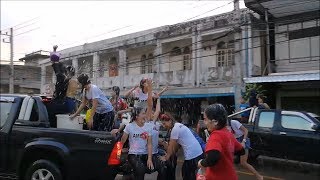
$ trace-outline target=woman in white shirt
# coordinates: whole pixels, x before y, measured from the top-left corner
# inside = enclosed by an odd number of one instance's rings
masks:
[[[182,176],[184,180],[196,180],[197,163],[199,160],[203,158],[203,151],[199,143],[188,127],[180,123],[175,122],[171,115],[166,114],[162,114],[160,117],[162,124],[167,130],[171,130],[170,137],[170,139],[168,147],[167,154],[159,158],[163,161],[168,161],[173,154],[178,150],[179,145],[180,145],[183,151],[184,155],[184,162],[182,168]]]
[[[145,173],[149,171],[154,169],[152,158],[152,130],[149,125],[145,124],[146,120],[149,115],[147,114],[151,112],[150,108],[146,113],[146,109],[141,107],[134,107],[132,115],[133,122],[128,124],[125,128],[123,135],[121,139],[123,145],[129,137],[129,147],[128,160],[134,171],[134,176],[136,180],[143,180]],[[148,90],[148,98],[152,98],[152,94]],[[151,80],[148,80],[148,85],[150,84]]]
[[[240,156],[240,164],[245,168],[252,172],[255,175],[258,180],[262,180],[263,178],[263,176],[258,173],[255,169],[254,167],[247,163],[248,156],[250,147],[250,142],[248,138],[248,131],[239,121],[235,120],[231,120],[230,123],[230,127],[232,132],[237,140],[241,143],[245,150],[245,155]]]

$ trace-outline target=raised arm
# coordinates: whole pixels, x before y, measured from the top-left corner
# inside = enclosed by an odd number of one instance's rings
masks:
[[[166,85],[158,94],[159,97],[166,91],[168,90],[168,85]]]
[[[147,110],[146,114],[149,121],[151,118],[153,105],[152,90],[152,80],[150,79],[147,80],[147,84],[148,92],[147,90],[148,95],[147,102]]]
[[[156,109],[153,116],[153,121],[156,121],[157,120],[160,113],[160,109],[161,111],[160,106],[160,98],[157,99]]]
[[[128,98],[132,93],[138,86],[137,84],[136,86],[127,91],[124,95],[125,98]]]

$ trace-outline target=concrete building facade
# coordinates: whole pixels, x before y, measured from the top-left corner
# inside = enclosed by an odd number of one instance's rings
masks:
[[[260,28],[270,33],[270,71],[268,75],[260,77],[249,78],[245,78],[245,83],[253,83],[270,84],[274,89],[276,108],[283,109],[308,111],[320,114],[319,101],[320,103],[320,12],[320,2],[317,0],[312,0],[304,2],[296,1],[266,0],[262,1],[254,0],[245,0],[246,6],[250,9],[261,15],[260,22],[265,25]],[[270,25],[267,30],[266,24]]]
[[[189,99],[197,101],[195,107],[204,107],[207,103],[205,98],[214,97],[220,102],[229,106],[231,110],[238,103],[238,99],[244,89],[243,77],[260,76],[265,66],[261,62],[261,54],[265,53],[262,46],[263,38],[260,31],[250,24],[256,19],[255,14],[246,9],[241,9],[236,5],[236,10],[231,12],[183,23],[160,27],[140,32],[73,47],[60,51],[63,63],[75,66],[76,74],[87,73],[94,84],[98,85],[109,96],[112,86],[119,86],[122,94],[139,83],[142,78],[152,78],[155,83],[155,91],[159,90],[167,84],[169,89],[162,98],[177,99]],[[39,62],[41,69],[41,92],[44,93],[55,81],[54,76],[49,69],[53,69],[48,58]],[[255,36],[253,42],[249,36]],[[255,44],[258,48],[252,48]]]

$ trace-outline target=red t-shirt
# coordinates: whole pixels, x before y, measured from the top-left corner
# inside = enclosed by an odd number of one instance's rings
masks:
[[[237,141],[227,128],[224,128],[220,130],[216,130],[212,132],[208,140],[206,147],[205,152],[207,152],[211,150],[218,150],[220,153],[220,158],[216,164],[214,166],[206,168],[206,180],[237,180],[238,178],[233,164],[234,152],[237,151],[241,150],[243,148],[241,144]]]
[[[112,104],[114,107],[115,111],[117,111],[124,110],[128,108],[128,106],[125,101],[121,98],[118,98],[118,102],[115,102],[115,99],[112,99],[110,100]]]

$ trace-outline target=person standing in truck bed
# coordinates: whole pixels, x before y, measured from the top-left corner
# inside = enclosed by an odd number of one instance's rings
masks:
[[[83,90],[83,95],[82,102],[77,111],[69,117],[73,118],[79,114],[83,109],[89,101],[92,101],[92,106],[90,118],[88,120],[88,127],[96,131],[111,131],[114,115],[113,107],[111,103],[104,94],[96,85],[92,84],[90,80],[89,79],[88,75],[84,74],[80,74],[82,75],[78,76],[78,81],[81,85],[81,87],[84,91]]]

